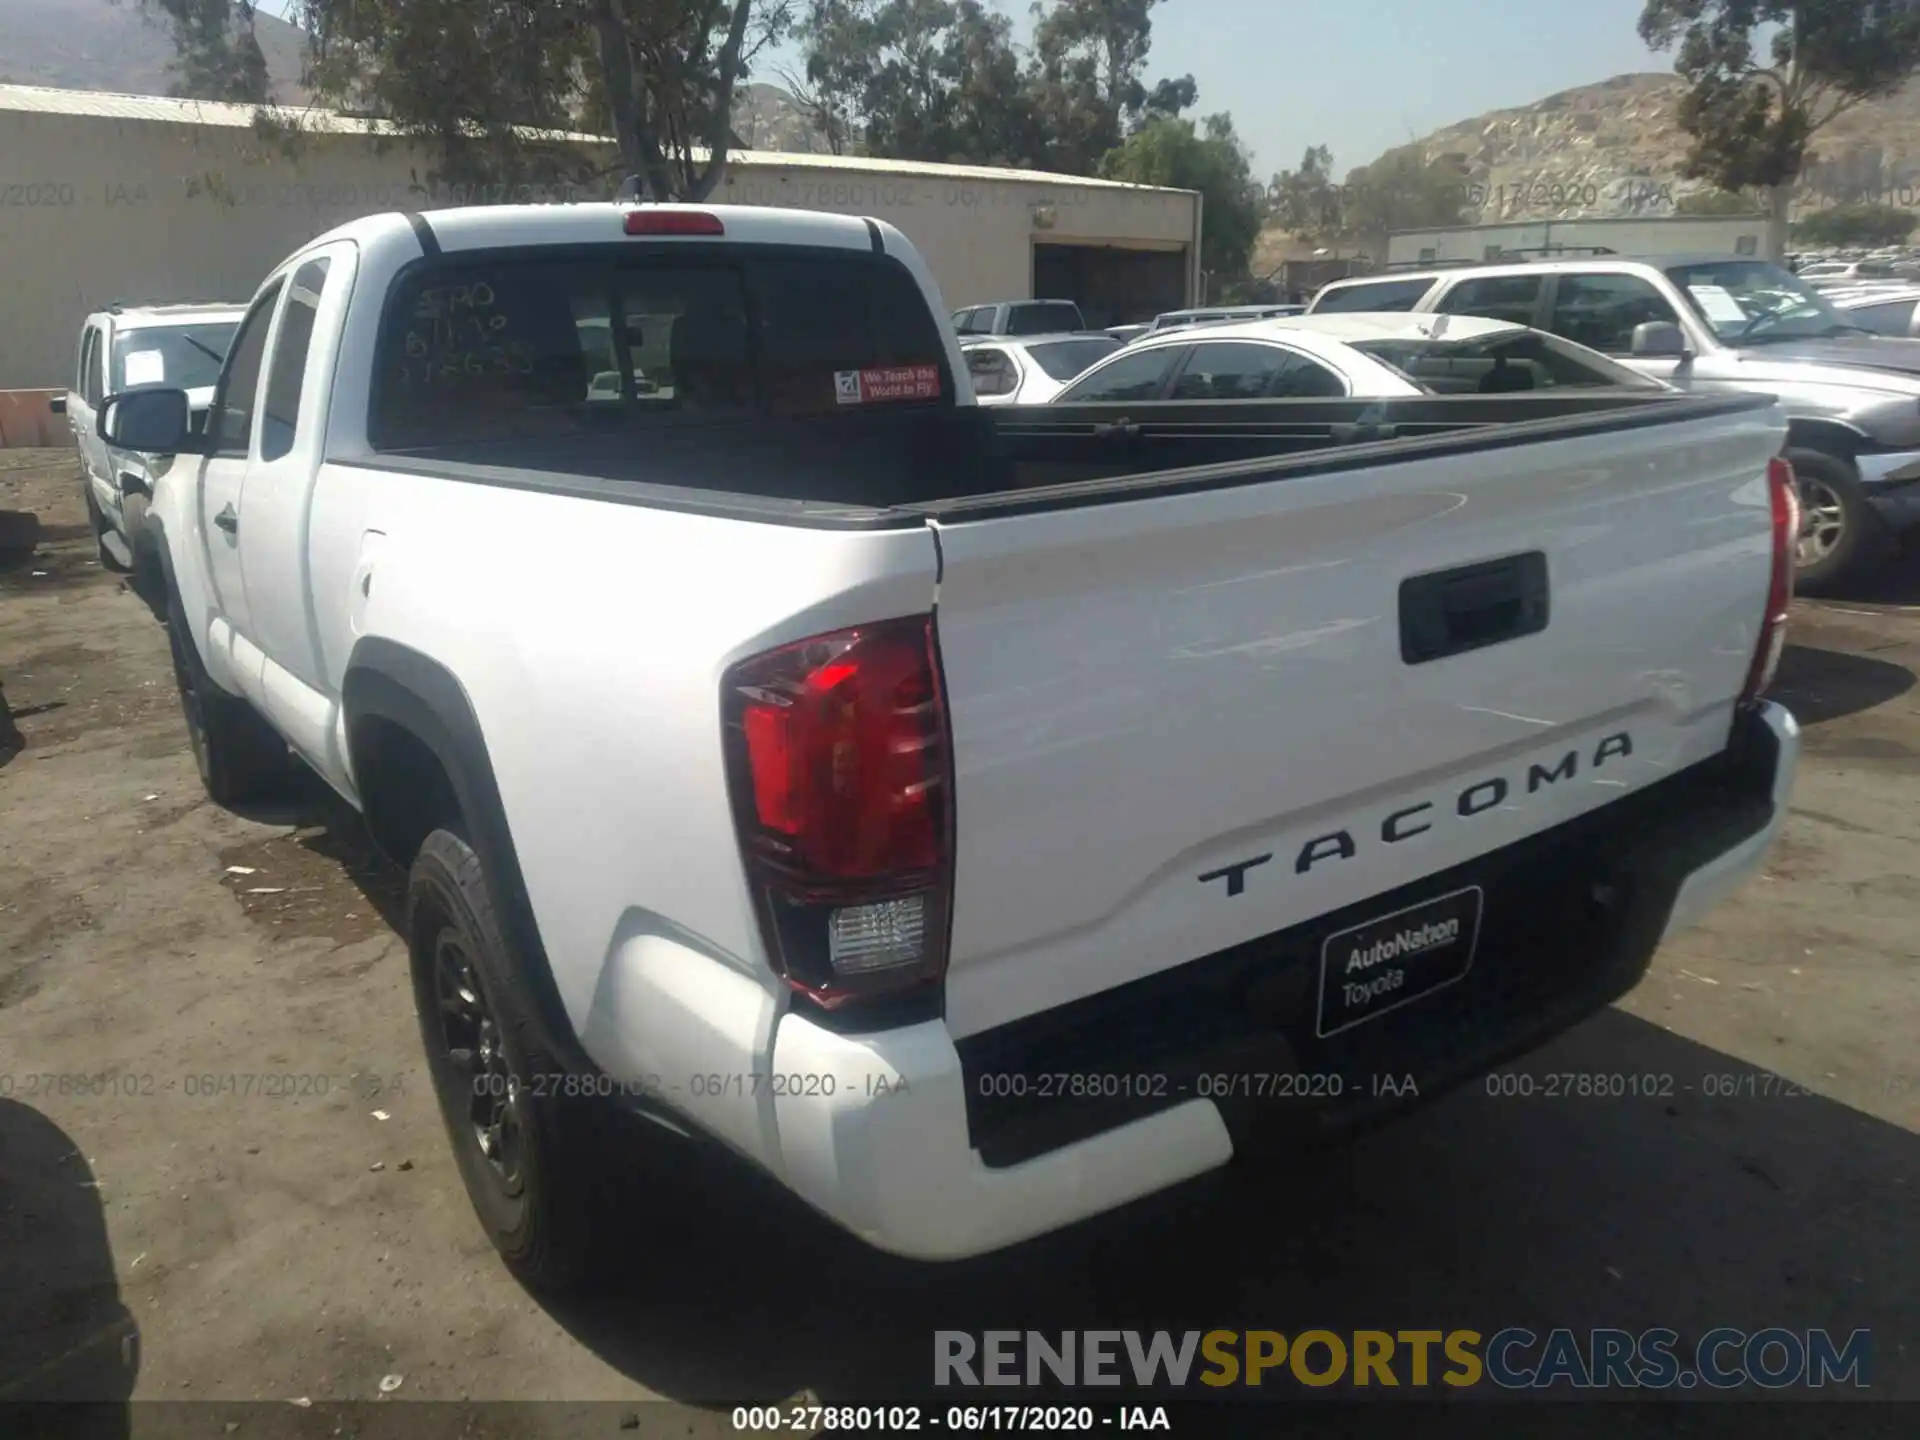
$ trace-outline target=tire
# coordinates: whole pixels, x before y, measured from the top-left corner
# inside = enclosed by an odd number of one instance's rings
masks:
[[[86,482],[85,499],[89,519],[96,542],[96,550],[98,561],[103,570],[116,574],[128,574],[129,567],[121,563],[107,547],[104,538],[108,528],[108,522],[93,491],[90,478]]]
[[[294,770],[286,744],[246,701],[223,692],[210,677],[190,635],[178,592],[169,591],[167,602],[168,633],[175,675],[197,768],[208,797],[221,806],[280,798],[289,792]]]
[[[584,1290],[599,1225],[594,1160],[607,1138],[607,1104],[596,1096],[565,1096],[556,1080],[564,1070],[540,1044],[531,1017],[535,1011],[499,922],[480,858],[465,838],[449,829],[436,829],[424,841],[410,869],[406,925],[416,1008],[430,1073],[459,1169],[475,1213],[509,1270],[529,1289],[554,1295]]]
[[[1891,537],[1885,524],[1869,503],[1851,462],[1816,450],[1790,449],[1785,454],[1795,471],[1803,514],[1794,575],[1796,592],[1819,596],[1869,576],[1887,558]]]

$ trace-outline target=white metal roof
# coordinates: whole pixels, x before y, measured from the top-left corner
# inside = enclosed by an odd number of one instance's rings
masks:
[[[251,129],[261,108],[304,131],[334,134],[395,134],[395,128],[387,123],[310,107],[237,104],[166,97],[6,84],[0,86],[0,111],[148,122],[189,124]],[[604,137],[574,132],[532,132],[551,138],[598,144],[608,143]]]
[[[872,157],[766,151],[732,151],[729,164],[767,168],[811,168],[861,173],[909,175],[1046,185],[1074,188],[1189,195],[1196,192],[1052,172],[933,162],[895,160]]]
[[[0,112],[10,112],[252,129],[260,106],[44,87],[0,84]],[[730,166],[761,168],[798,168],[856,173],[908,175],[1133,192],[1188,195],[1194,192],[1049,172],[825,154],[743,150],[730,152]],[[314,108],[281,106],[268,111],[311,133],[374,135],[397,133],[391,124]],[[539,132],[546,138],[611,147],[611,137],[578,132]]]

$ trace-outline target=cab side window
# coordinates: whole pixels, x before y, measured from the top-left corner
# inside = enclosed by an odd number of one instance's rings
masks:
[[[96,329],[90,325],[83,328],[82,340],[75,375],[73,390],[82,400],[86,400],[88,379],[98,336]]]
[[[1267,392],[1271,398],[1345,398],[1349,392],[1347,382],[1330,368],[1303,355],[1296,355],[1288,363]]]
[[[214,455],[244,455],[248,453],[259,380],[265,354],[268,327],[282,287],[278,283],[257,301],[238,328],[213,405],[208,430],[213,440]]]
[[[102,332],[97,328],[90,328],[89,333],[89,348],[84,371],[82,393],[88,404],[97,409],[105,396],[104,377],[104,346]]]
[[[1465,280],[1451,289],[1434,308],[1439,312],[1475,316],[1532,326],[1542,283],[1541,275],[1483,277]]]
[[[1292,352],[1277,346],[1249,342],[1223,341],[1195,344],[1168,398],[1179,401],[1226,401],[1264,398],[1291,358]]]
[[[1055,403],[1120,403],[1160,399],[1176,361],[1184,354],[1183,346],[1172,344],[1126,354],[1083,377],[1056,397]]]
[[[305,263],[294,275],[268,375],[261,434],[261,459],[268,461],[282,458],[292,450],[296,435],[298,415],[319,303],[325,286],[329,260],[322,258]]]
[[[1553,334],[1604,353],[1625,355],[1631,353],[1633,331],[1638,324],[1663,321],[1678,324],[1679,318],[1670,304],[1650,282],[1634,274],[1560,274],[1548,326]]]
[[[1401,281],[1368,282],[1324,290],[1310,308],[1312,313],[1345,313],[1365,311],[1386,312],[1411,312],[1433,287],[1434,280],[1427,278]]]

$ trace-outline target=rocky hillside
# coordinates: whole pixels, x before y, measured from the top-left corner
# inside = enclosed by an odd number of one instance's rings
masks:
[[[1682,195],[1711,187],[1681,178],[1680,169],[1688,141],[1674,119],[1683,87],[1672,74],[1637,72],[1555,94],[1527,106],[1493,112],[1441,129],[1420,142],[1431,156],[1457,156],[1469,172],[1469,217],[1487,223],[1503,220],[1671,213]],[[1795,210],[1804,211],[1866,197],[1920,210],[1920,82],[1889,99],[1850,111],[1816,139],[1817,158],[1803,178]]]
[[[744,87],[735,97],[734,131],[746,147],[754,150],[806,154],[827,152],[828,147],[789,92],[773,84],[753,83]]]
[[[166,96],[177,78],[169,71],[176,51],[163,18],[139,0],[0,0],[0,83]],[[301,32],[282,20],[257,11],[254,30],[266,59],[274,97],[285,104],[303,101]]]

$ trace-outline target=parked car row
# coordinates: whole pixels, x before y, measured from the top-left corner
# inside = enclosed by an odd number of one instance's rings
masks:
[[[1302,314],[1305,304],[1280,304],[1190,308],[1161,313],[1149,322],[1115,325],[1098,332],[1089,332],[1077,303],[1065,300],[1018,300],[979,305],[952,312],[951,322],[963,341],[985,336],[1036,338],[1075,333],[1102,333],[1123,343],[1174,328]]]
[[[1583,347],[1511,322],[1467,316],[1412,316],[1388,313],[1293,317],[1208,326],[1203,332],[1172,331],[1134,343],[1095,365],[1052,397],[1057,404],[1108,404],[1147,401],[1212,401],[1413,397],[1425,395],[1496,394],[1578,389],[1661,390],[1662,385]]]
[[[171,462],[172,456],[138,453],[107,444],[98,432],[98,409],[107,395],[144,387],[165,386],[186,390],[195,424],[203,422],[218,374],[245,307],[231,304],[179,302],[143,305],[114,304],[87,317],[81,328],[72,388],[52,406],[67,417],[79,450],[87,511],[103,568],[122,573],[134,571],[148,542],[144,524],[154,483]]]
[[[1847,310],[1784,268],[1763,260],[1715,255],[1637,259],[1613,256],[1441,269],[1334,281],[1315,296],[1309,314],[1386,310],[1499,317],[1571,339],[1682,390],[1700,393],[1750,393],[1776,396],[1790,424],[1788,453],[1800,485],[1803,517],[1797,550],[1797,583],[1813,592],[1868,574],[1890,555],[1896,537],[1920,524],[1920,343],[1881,332],[1882,325],[1912,325],[1913,301],[1856,290],[1846,296]],[[1879,297],[1893,306],[1885,317],[1864,315]]]

